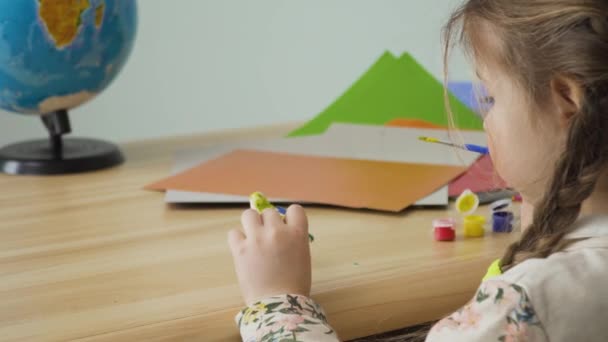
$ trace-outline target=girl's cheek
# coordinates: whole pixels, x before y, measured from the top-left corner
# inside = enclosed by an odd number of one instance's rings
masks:
[[[502,145],[496,141],[496,137],[489,133],[487,138],[489,151],[491,160],[494,167],[494,172],[503,179],[510,185],[514,184],[514,170],[508,165],[513,165],[512,161],[509,160],[510,156],[508,151],[500,148]]]
[[[497,135],[499,132],[496,131],[495,119],[491,116],[489,112],[484,116],[483,126],[484,130],[486,133],[488,141],[488,147],[490,148],[491,152],[495,150],[493,144],[494,146],[494,139]]]
[[[500,138],[500,132],[496,130],[495,120],[492,116],[487,116],[483,124],[487,137],[487,141],[489,152],[495,168],[496,172],[504,178],[504,173],[509,170],[503,170],[504,163],[503,162],[504,157],[499,150],[500,141],[496,141]]]

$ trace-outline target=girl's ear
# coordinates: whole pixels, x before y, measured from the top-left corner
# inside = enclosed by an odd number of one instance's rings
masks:
[[[558,112],[560,125],[565,128],[568,127],[572,118],[579,113],[582,107],[584,99],[584,93],[580,84],[572,78],[561,76],[555,76],[551,82],[551,93]]]

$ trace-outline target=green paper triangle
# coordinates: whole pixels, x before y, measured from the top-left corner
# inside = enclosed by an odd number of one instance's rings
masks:
[[[375,125],[383,125],[392,120],[398,118],[423,120],[437,125],[448,126],[448,117],[445,110],[443,95],[444,91],[443,85],[438,81],[410,55],[405,53],[398,60],[391,52],[386,52],[347,91],[321,113],[304,125],[290,133],[289,137],[322,134],[333,122]],[[455,118],[456,126],[461,129],[482,130],[482,121],[476,114],[451,94],[449,98]]]

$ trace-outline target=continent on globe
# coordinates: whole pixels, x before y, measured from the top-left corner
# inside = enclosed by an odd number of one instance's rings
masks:
[[[64,0],[60,1],[52,0],[39,0],[39,15],[45,27],[55,43],[56,47],[60,49],[71,44],[74,39],[77,35],[82,22],[81,18],[81,14],[90,7],[89,0]]]
[[[95,24],[97,28],[101,28],[100,27],[103,21],[105,5],[102,3],[100,3],[95,9]]]
[[[39,105],[39,113],[49,113],[57,111],[62,109],[69,108],[73,108],[93,98],[97,94],[90,92],[86,91],[82,91],[77,93],[61,96],[54,96],[44,99]]]

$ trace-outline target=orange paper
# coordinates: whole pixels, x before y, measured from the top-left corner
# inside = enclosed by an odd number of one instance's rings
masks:
[[[402,127],[415,128],[428,129],[447,130],[450,128],[446,126],[441,126],[424,120],[418,119],[397,118],[392,120],[391,120],[384,124],[384,126],[393,127]],[[479,130],[473,129],[455,129],[461,131],[477,131]]]
[[[428,122],[424,120],[416,119],[410,119],[398,118],[387,122],[384,126],[397,127],[422,128],[425,129],[439,129],[446,130],[447,128]]]
[[[302,202],[325,204],[355,208],[364,208],[396,212],[400,211],[435,191],[466,170],[465,168],[452,166],[415,164],[309,156],[246,150],[236,150],[223,156],[148,186],[148,190],[174,190],[230,194],[247,196],[254,191],[262,191],[267,197],[295,199]]]

